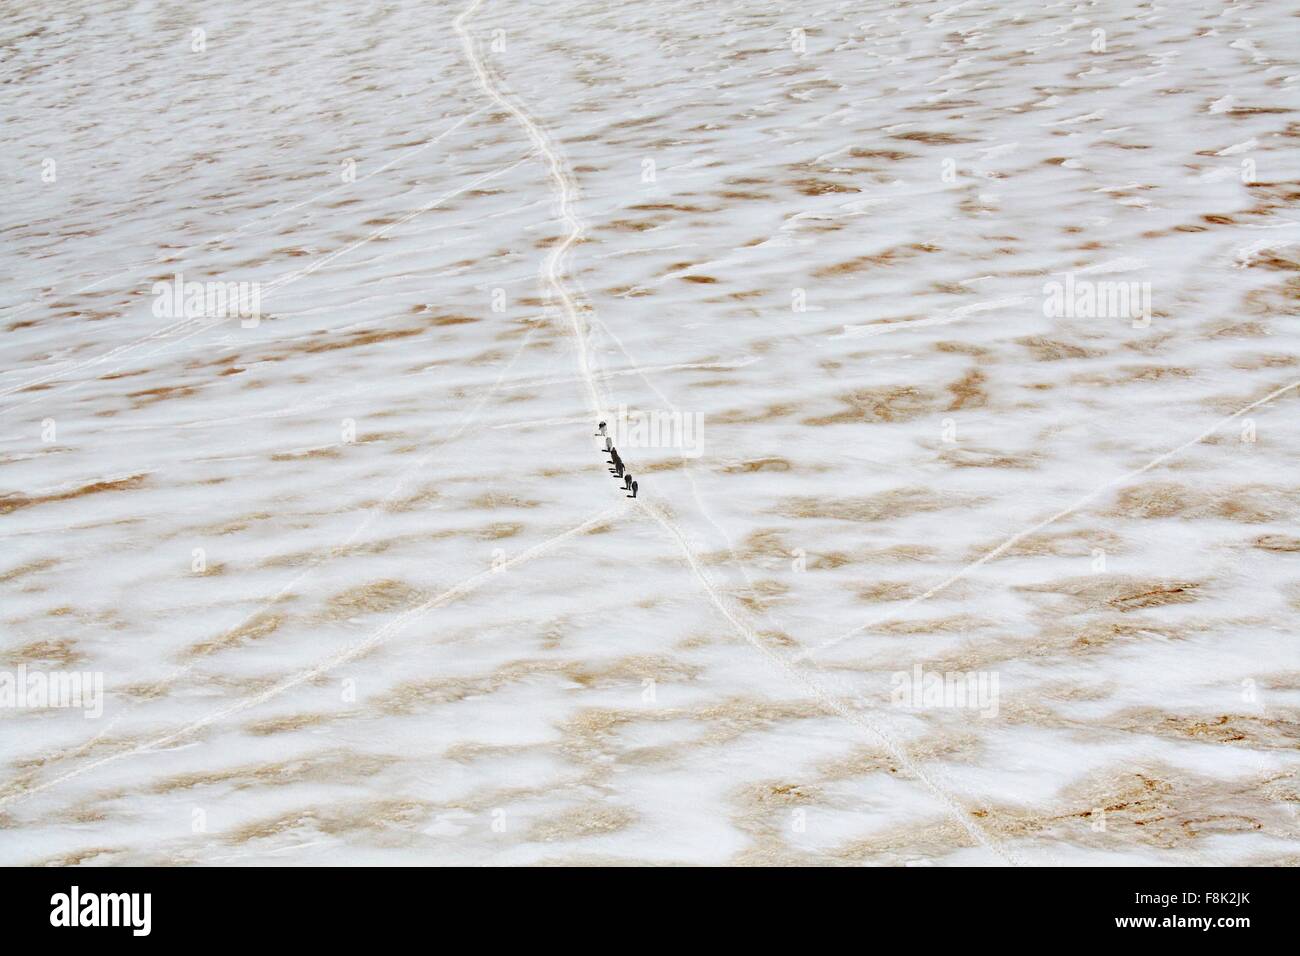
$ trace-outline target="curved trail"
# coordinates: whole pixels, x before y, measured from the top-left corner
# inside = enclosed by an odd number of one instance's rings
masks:
[[[476,75],[480,86],[493,102],[512,115],[525,129],[536,148],[547,161],[551,178],[556,188],[556,198],[560,218],[569,228],[569,234],[552,248],[542,267],[542,272],[548,286],[559,299],[574,332],[580,372],[585,384],[589,411],[595,421],[606,418],[604,405],[589,365],[586,325],[573,298],[561,278],[568,250],[584,235],[583,227],[572,211],[572,200],[577,190],[565,170],[548,134],[522,110],[498,91],[490,79],[464,23],[477,11],[483,0],[473,0],[470,4],[453,22],[469,62]]]
[[[700,553],[667,510],[642,497],[636,503],[658,523],[673,540],[713,604],[735,631],[771,663],[783,670],[830,711],[869,733],[910,775],[928,789],[977,844],[989,850],[1006,863],[1021,865],[1024,861],[1000,845],[952,795],[908,756],[905,749],[879,726],[828,691],[810,672],[766,645],[755,629],[747,624],[706,572]],[[482,0],[471,0],[469,6],[453,21],[468,60],[485,94],[518,121],[547,163],[555,189],[560,218],[570,227],[569,235],[554,248],[543,264],[542,277],[563,305],[574,334],[579,367],[593,421],[605,419],[605,404],[590,365],[586,324],[564,282],[564,260],[569,248],[583,236],[585,229],[572,210],[572,200],[578,191],[548,133],[519,105],[507,99],[493,83],[464,24],[482,6]],[[694,496],[705,518],[722,533],[736,562],[729,538],[706,511],[691,477]],[[634,360],[611,333],[624,355],[637,368]],[[642,373],[642,378],[663,399],[663,395]],[[742,575],[748,580],[748,574],[738,561]],[[603,327],[591,309],[592,319]]]

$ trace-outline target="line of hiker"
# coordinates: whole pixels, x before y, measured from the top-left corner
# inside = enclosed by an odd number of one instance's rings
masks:
[[[626,497],[637,498],[638,484],[626,470],[623,462],[607,433],[607,424],[604,420],[598,423],[596,437],[605,437],[605,446],[604,451],[611,456],[607,464],[612,466],[609,470],[615,477],[622,480],[624,490],[630,492]]]

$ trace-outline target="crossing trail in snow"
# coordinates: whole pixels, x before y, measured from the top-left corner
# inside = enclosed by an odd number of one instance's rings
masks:
[[[206,49],[152,5],[89,0],[74,14],[37,7],[6,12],[0,325],[8,360],[0,375],[0,670],[102,672],[105,718],[6,709],[0,744],[0,861],[12,863],[338,862],[573,863],[1278,863],[1295,854],[1293,648],[1297,425],[1295,103],[1299,77],[1282,4],[1145,6],[923,2],[887,5],[460,3],[231,3],[205,14]],[[267,308],[255,328],[217,315],[156,317],[152,286],[179,273],[201,282],[259,282]],[[662,436],[617,439],[637,499],[594,456],[593,424],[627,410],[702,422],[691,449]],[[918,669],[927,687],[998,687],[994,701],[899,696]],[[1106,312],[1115,283],[1148,290],[1149,316]],[[1056,310],[1048,290],[1065,285],[1098,294]]]

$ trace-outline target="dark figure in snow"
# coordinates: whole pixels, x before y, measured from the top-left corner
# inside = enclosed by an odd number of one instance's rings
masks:
[[[606,434],[607,423],[604,421],[598,422],[598,430],[595,434],[598,436],[605,436]]]
[[[622,478],[624,475],[624,465],[620,460],[611,471],[617,477]]]
[[[616,449],[611,449],[609,453],[611,457],[610,458],[608,464],[614,465],[620,463],[621,459]]]
[[[630,486],[631,494],[626,497],[636,498],[638,489],[638,483],[634,480],[630,482]]]
[[[606,437],[605,446],[605,452],[608,453],[612,451],[614,447],[612,444],[612,440],[608,437]]]
[[[630,490],[633,478],[629,472],[624,477],[624,490]]]

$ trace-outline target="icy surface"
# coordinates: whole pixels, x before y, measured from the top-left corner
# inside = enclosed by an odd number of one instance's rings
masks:
[[[1300,22],[1286,3],[804,3],[234,2],[202,5],[96,1],[8,5],[0,23],[0,230],[0,669],[103,674],[104,716],[67,709],[0,708],[0,863],[407,863],[1256,864],[1297,862],[1300,377]],[[593,425],[621,408],[702,417],[699,456],[671,447],[622,448],[641,492],[631,500],[609,474]],[[261,323],[216,316],[158,318],[152,287],[181,271],[187,279],[261,283]],[[1149,282],[1151,317],[1045,313],[1048,283]],[[923,673],[996,676],[996,707],[899,706],[892,689],[919,664]]]

